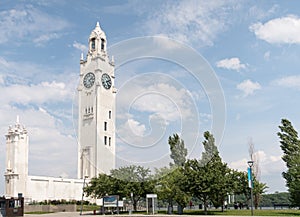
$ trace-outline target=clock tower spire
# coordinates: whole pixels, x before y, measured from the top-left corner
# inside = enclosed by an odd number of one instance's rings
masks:
[[[108,174],[110,170],[115,168],[115,98],[116,90],[114,86],[114,63],[109,58],[107,52],[106,36],[104,32],[101,28],[98,21],[91,33],[88,41],[89,49],[86,58],[81,57],[80,62],[80,81],[78,87],[78,159],[78,178],[82,178],[87,177],[91,178],[96,176],[100,173],[104,173]]]

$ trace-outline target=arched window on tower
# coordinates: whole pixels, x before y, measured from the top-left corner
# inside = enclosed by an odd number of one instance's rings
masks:
[[[102,37],[101,39],[101,50],[103,51],[105,47],[105,41]]]
[[[97,39],[93,38],[91,40],[91,49],[94,50],[96,49],[96,44],[95,46],[96,40]]]

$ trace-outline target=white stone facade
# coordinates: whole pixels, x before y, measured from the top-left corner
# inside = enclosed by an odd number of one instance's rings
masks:
[[[10,126],[6,135],[6,160],[5,183],[5,194],[9,196],[18,196],[18,193],[26,192],[27,185],[28,169],[28,147],[29,139],[27,131],[24,126],[19,123],[19,119],[17,116],[17,120],[15,126]]]
[[[18,117],[15,126],[10,126],[6,135],[6,161],[5,184],[5,197],[17,197],[19,193],[22,193],[26,202],[50,200],[81,200],[84,182],[89,182],[89,178],[93,178],[100,173],[109,173],[111,169],[115,168],[115,98],[116,90],[114,87],[114,62],[109,60],[106,49],[106,38],[105,34],[101,29],[98,22],[89,39],[89,50],[85,61],[81,56],[80,65],[80,83],[78,87],[79,106],[78,121],[78,179],[70,179],[28,175],[28,157],[29,139],[26,128],[19,123]]]
[[[59,200],[63,199],[68,200],[77,200],[77,201],[81,200],[84,181],[83,179],[76,179],[56,178],[52,177],[34,176],[28,176],[27,181],[27,190],[25,195],[26,202],[40,201],[49,200]],[[88,198],[83,198],[86,199]]]
[[[115,98],[116,90],[114,87],[114,63],[109,59],[106,48],[106,36],[97,22],[96,28],[92,32],[89,38],[89,49],[86,60],[81,59],[80,66],[80,82],[78,88],[79,101],[78,134],[78,178],[82,178],[86,176],[91,178],[96,176],[100,173],[104,173],[108,174],[110,170],[115,168]]]

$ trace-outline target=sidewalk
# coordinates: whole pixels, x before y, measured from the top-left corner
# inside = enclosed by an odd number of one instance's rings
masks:
[[[94,216],[92,212],[86,212],[81,215],[80,214],[79,212],[60,212],[60,213],[42,214],[43,215],[33,214],[26,214],[23,216],[28,217],[75,217],[79,216],[86,217],[99,216],[97,217],[103,216],[99,214],[95,215]],[[204,217],[203,215],[163,215],[159,214],[151,215],[131,214],[133,215],[105,215],[108,217],[127,217],[131,216],[138,217],[201,217],[199,216]],[[218,216],[209,215],[209,217],[220,217],[220,215]],[[226,214],[226,217],[240,217],[238,216],[227,216]],[[255,216],[258,217],[260,216]],[[265,215],[264,217],[266,217]]]

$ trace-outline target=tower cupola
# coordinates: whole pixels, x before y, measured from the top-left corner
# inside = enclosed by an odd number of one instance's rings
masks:
[[[92,30],[92,31],[89,38],[89,51],[88,53],[94,56],[95,55],[100,55],[98,54],[105,55],[106,55],[106,36],[104,32],[101,28],[99,23],[98,21],[94,30]]]

